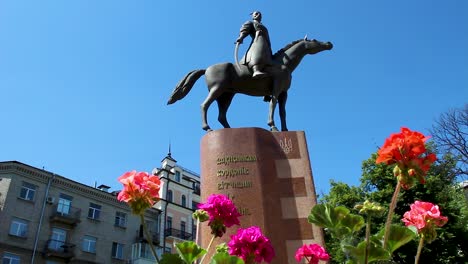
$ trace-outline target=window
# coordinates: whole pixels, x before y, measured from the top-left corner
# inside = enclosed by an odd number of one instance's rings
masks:
[[[50,242],[49,240],[48,248],[54,250],[59,251],[63,251],[64,249],[66,239],[67,231],[63,229],[59,228],[52,228],[52,232]]]
[[[172,202],[173,200],[173,195],[172,190],[168,190],[167,194],[167,198],[166,196],[168,202]]]
[[[96,253],[96,238],[91,236],[84,236],[82,246],[82,250],[86,252],[92,253]]]
[[[138,243],[132,245],[132,255],[134,259],[137,258],[144,258],[143,262],[146,263],[155,263],[156,260],[151,252],[151,249],[148,243]],[[161,250],[156,249],[156,254],[158,254],[158,256],[161,256]]]
[[[166,225],[166,229],[171,229],[172,227],[172,218],[171,216],[167,216]]]
[[[194,181],[193,186],[193,192],[196,194],[200,195],[200,185],[199,183],[195,183]]]
[[[112,257],[118,259],[123,259],[123,249],[124,245],[116,242],[113,242],[112,247]]]
[[[164,251],[166,252],[164,253],[171,253],[171,247],[165,247]]]
[[[120,212],[116,212],[115,219],[115,226],[122,227],[126,227],[126,213]]]
[[[18,255],[13,254],[6,252],[5,252],[2,259],[2,264],[20,264],[20,256]]]
[[[176,171],[175,174],[175,180],[178,182],[180,182],[181,178],[181,175],[179,171]]]
[[[192,201],[192,209],[196,210],[199,209],[198,206],[199,203],[198,203],[194,201]]]
[[[180,226],[182,233],[182,235],[186,235],[184,233],[186,230],[186,222],[185,221],[181,221]]]
[[[192,236],[195,240],[196,238],[196,236],[197,228],[195,224],[192,224]]]
[[[71,205],[73,197],[70,196],[62,193],[59,195],[59,199],[57,207],[57,212],[61,214],[62,215],[69,215],[71,210]]]
[[[93,204],[95,203],[90,203],[90,206],[88,212],[88,218],[97,220],[97,218],[98,220],[100,215],[101,209],[101,205]]]
[[[25,200],[33,201],[34,199],[35,194],[36,190],[37,187],[34,185],[26,182],[22,182],[22,185],[20,193],[20,198],[24,199]]]
[[[27,236],[28,226],[28,221],[21,219],[17,218],[13,218],[10,227],[9,234],[15,236],[21,237],[25,237]]]
[[[184,207],[186,207],[186,196],[184,195],[182,195],[181,200],[181,205]]]

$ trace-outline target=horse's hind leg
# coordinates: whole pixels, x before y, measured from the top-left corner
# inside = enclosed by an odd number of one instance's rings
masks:
[[[211,129],[207,121],[207,113],[209,108],[213,101],[219,97],[222,93],[222,90],[219,85],[214,85],[211,87],[209,87],[209,93],[208,95],[201,105],[202,121],[202,128],[207,131],[211,131]]]
[[[284,93],[281,93],[278,99],[279,111],[280,118],[281,122],[281,130],[284,131],[288,131],[288,129],[286,123],[286,103],[288,95],[287,92],[282,92]]]
[[[277,100],[276,96],[272,96],[271,100],[270,101],[269,108],[269,112],[268,123],[267,123],[270,128],[271,131],[278,131],[277,127],[275,125],[274,118],[274,114],[277,103],[278,100]]]
[[[227,120],[227,112],[230,105],[235,94],[231,93],[223,93],[218,99],[217,97],[217,102],[219,111],[218,120],[224,127],[225,128],[230,128],[230,126]]]

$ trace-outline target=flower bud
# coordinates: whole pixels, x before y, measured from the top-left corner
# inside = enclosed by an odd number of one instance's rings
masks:
[[[394,176],[398,177],[399,176],[401,175],[401,170],[399,166],[395,166],[393,170]]]
[[[381,206],[377,203],[369,202],[371,201],[367,200],[362,204],[357,205],[356,204],[355,209],[359,210],[360,215],[361,214],[365,214],[371,216],[377,216],[384,212],[385,210],[385,208]]]
[[[199,209],[192,214],[192,218],[196,220],[199,220],[200,222],[204,222],[208,220],[209,219],[209,215],[208,214],[205,210]]]

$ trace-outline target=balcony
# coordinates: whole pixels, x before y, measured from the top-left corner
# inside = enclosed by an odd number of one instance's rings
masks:
[[[192,234],[181,230],[170,228],[169,228],[165,230],[165,237],[172,237],[184,240],[192,240]]]
[[[68,206],[66,207],[59,203],[53,209],[53,211],[50,217],[50,221],[53,222],[66,224],[72,226],[76,226],[80,221],[81,209]]]
[[[55,257],[64,259],[69,260],[75,256],[74,250],[75,246],[76,245],[69,243],[65,243],[67,242],[51,239],[46,241],[46,245],[44,251],[44,255],[47,257]]]
[[[149,232],[151,239],[154,245],[159,245],[160,243],[160,235],[158,232],[150,231]],[[137,231],[137,235],[136,240],[137,244],[139,242],[149,243],[148,242],[145,235],[144,234],[142,229],[139,230],[141,231]]]

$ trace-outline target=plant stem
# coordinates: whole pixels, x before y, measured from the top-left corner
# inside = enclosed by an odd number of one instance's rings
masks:
[[[399,191],[400,193],[401,186],[399,182],[398,181],[391,201],[385,227],[384,239],[383,246],[385,250],[387,244],[390,231],[391,224],[395,208],[397,203],[398,197]]]
[[[151,236],[148,231],[147,227],[143,214],[140,214],[140,218],[143,228],[144,234],[149,245],[152,253],[155,258],[157,263],[160,264],[159,259],[155,250],[153,244]]]
[[[424,243],[424,239],[425,238],[421,237],[419,243],[417,251],[417,254],[415,258],[415,264],[418,264],[419,263],[419,259],[421,254]]]
[[[197,217],[196,232],[195,243],[198,244],[199,244],[199,239],[200,221]]]
[[[365,258],[365,264],[368,264],[368,259],[370,248],[370,235],[371,229],[370,231],[371,225],[371,217],[369,214],[367,217],[366,229],[366,233],[365,237],[366,241]]]
[[[206,249],[206,253],[202,258],[200,262],[200,264],[202,264],[205,258],[208,254],[211,246],[216,236],[214,235],[213,235],[209,243],[207,248]]]

